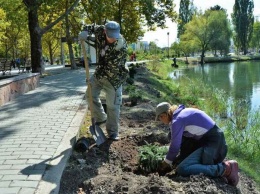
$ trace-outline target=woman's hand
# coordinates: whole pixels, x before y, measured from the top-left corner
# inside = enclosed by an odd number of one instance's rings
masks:
[[[173,170],[171,169],[173,169],[171,164],[169,164],[164,161],[162,161],[162,162],[158,168],[158,171],[159,175],[164,175],[169,172]]]

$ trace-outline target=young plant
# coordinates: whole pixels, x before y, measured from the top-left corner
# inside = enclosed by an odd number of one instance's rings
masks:
[[[145,172],[147,173],[156,172],[159,166],[163,160],[168,150],[168,148],[164,146],[161,146],[148,144],[148,145],[141,146],[139,149],[139,168]]]
[[[132,85],[130,85],[126,87],[125,91],[128,92],[129,98],[129,99],[131,102],[131,106],[133,106],[137,105],[138,100],[141,100],[143,98],[142,93],[141,91],[136,89],[136,86]]]

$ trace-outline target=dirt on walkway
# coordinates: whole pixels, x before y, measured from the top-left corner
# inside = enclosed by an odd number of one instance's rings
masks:
[[[62,177],[60,187],[60,194],[111,194],[115,193],[122,194],[165,194],[188,193],[199,194],[204,193],[233,194],[237,193],[248,194],[259,194],[260,192],[256,190],[255,183],[241,172],[239,172],[240,178],[239,184],[235,187],[228,185],[223,178],[211,178],[201,174],[188,177],[183,177],[176,175],[174,170],[164,176],[160,176],[157,172],[153,173],[143,173],[138,166],[138,151],[139,147],[148,143],[160,145],[168,145],[169,141],[167,137],[167,127],[155,121],[155,117],[154,108],[157,104],[152,100],[139,100],[136,106],[132,106],[128,96],[125,92],[124,97],[124,102],[121,110],[120,129],[121,141],[108,141],[100,146],[95,146],[95,141],[91,138],[87,139],[91,145],[87,151],[83,153],[79,153],[74,151],[67,164]],[[154,95],[154,99],[158,97],[158,92],[153,90],[153,88],[145,77],[149,76],[149,71],[144,67],[139,67],[137,76],[135,74],[134,85],[140,89]]]

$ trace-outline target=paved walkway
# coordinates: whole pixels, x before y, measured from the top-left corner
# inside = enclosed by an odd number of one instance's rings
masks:
[[[18,97],[14,100],[0,107],[0,194],[51,194],[49,193],[57,194],[59,190],[59,184],[62,172],[70,155],[72,150],[72,146],[75,142],[75,138],[86,110],[86,103],[84,96],[86,89],[85,76],[85,69],[71,70],[67,68],[53,69],[57,74],[40,79],[40,86],[34,90]]]

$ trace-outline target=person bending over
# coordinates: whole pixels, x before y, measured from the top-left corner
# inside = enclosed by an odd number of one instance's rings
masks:
[[[176,168],[177,173],[182,176],[196,175],[202,173],[211,177],[225,177],[229,185],[235,186],[239,183],[238,168],[238,163],[234,160],[230,160],[224,161],[227,154],[227,146],[223,131],[218,127],[213,119],[204,112],[195,108],[187,108],[183,105],[172,105],[167,102],[162,102],[156,106],[156,120],[159,119],[163,124],[169,125],[171,132],[171,138],[168,153],[158,169],[162,172],[171,169],[172,162],[175,161],[181,147],[183,137],[193,139],[197,141],[199,145],[197,149],[190,154],[179,163]]]

